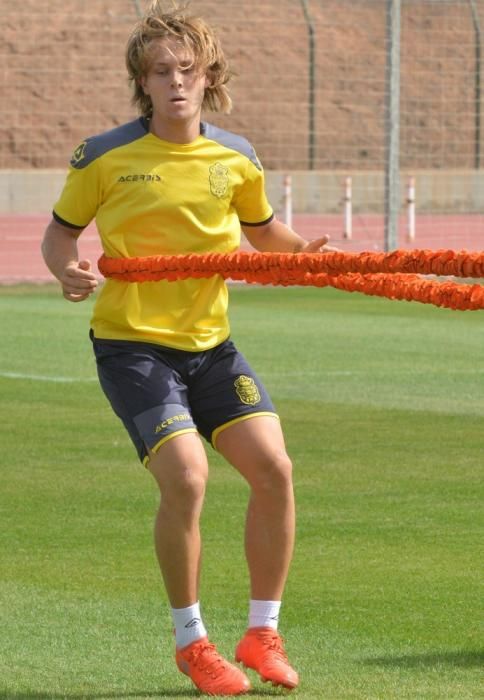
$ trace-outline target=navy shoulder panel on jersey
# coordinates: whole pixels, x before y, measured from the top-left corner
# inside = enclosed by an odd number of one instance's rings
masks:
[[[228,148],[238,152],[245,156],[261,171],[262,167],[257,157],[254,149],[248,140],[241,136],[227,131],[208,123],[201,122],[201,135],[222,145]]]
[[[76,169],[82,169],[107,152],[115,148],[126,145],[144,136],[148,133],[148,129],[146,121],[143,117],[92,137],[88,138],[78,146],[74,152],[70,162],[71,166]]]

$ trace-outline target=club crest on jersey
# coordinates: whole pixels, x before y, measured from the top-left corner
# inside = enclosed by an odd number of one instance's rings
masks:
[[[245,375],[241,375],[235,380],[234,384],[237,394],[242,402],[243,403],[249,405],[257,405],[261,400],[260,394],[257,386],[252,378]]]
[[[209,175],[210,189],[212,194],[217,197],[220,198],[224,197],[228,191],[229,179],[228,175],[229,169],[225,166],[218,162],[210,166],[209,171]]]
[[[75,150],[72,156],[71,161],[71,165],[75,166],[76,165],[82,160],[84,159],[85,155],[86,142],[82,142]]]

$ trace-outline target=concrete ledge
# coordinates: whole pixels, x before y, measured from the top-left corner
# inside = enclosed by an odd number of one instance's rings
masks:
[[[295,212],[327,214],[342,212],[343,203],[345,176],[352,176],[352,204],[354,213],[382,213],[384,206],[384,176],[382,171],[359,171],[355,172],[337,171],[291,171],[293,208]],[[407,196],[406,187],[409,175],[415,176],[416,186],[416,209],[418,213],[484,213],[484,171],[468,170],[423,170],[412,172],[401,172],[401,203],[404,211]],[[0,170],[0,214],[37,214],[50,212],[62,189],[66,174],[63,169],[41,170]],[[276,211],[282,210],[284,190],[283,183],[286,172],[266,171],[267,194]]]
[[[0,214],[34,214],[50,212],[62,189],[66,175],[66,170],[0,170]]]

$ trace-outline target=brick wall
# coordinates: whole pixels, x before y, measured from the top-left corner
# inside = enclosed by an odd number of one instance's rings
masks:
[[[136,4],[130,0],[25,0],[19,4],[0,0],[4,32],[1,47],[0,91],[2,95],[0,130],[0,168],[64,168],[74,147],[87,136],[108,129],[136,116],[130,104],[124,65],[124,48],[128,34],[136,18]],[[293,0],[191,0],[192,9],[209,19],[218,29],[237,75],[233,81],[234,112],[230,117],[207,115],[208,119],[224,127],[244,134],[254,143],[266,169],[306,170],[309,166],[309,106],[308,33],[301,2]],[[472,168],[475,158],[475,35],[468,1],[404,0],[402,7],[402,55],[401,122],[402,168]],[[385,32],[385,0],[310,0],[308,4],[315,28],[315,169],[355,169],[382,170],[384,158]],[[477,0],[477,6],[484,28],[484,0]]]

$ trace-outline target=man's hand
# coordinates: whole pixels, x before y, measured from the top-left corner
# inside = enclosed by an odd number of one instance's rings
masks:
[[[83,301],[93,293],[98,285],[97,278],[91,270],[91,262],[86,259],[79,260],[77,242],[80,230],[74,230],[68,226],[61,224],[53,218],[47,227],[43,238],[41,248],[43,256],[48,268],[61,284],[62,292],[65,299],[74,302]]]
[[[258,226],[241,226],[244,234],[251,245],[257,250],[263,252],[304,253],[314,253],[339,252],[338,248],[327,245],[330,236],[326,235],[316,239],[308,241],[274,217],[269,223]]]
[[[84,300],[90,296],[95,290],[98,285],[96,277],[91,270],[91,262],[88,260],[81,260],[78,262],[69,263],[60,277],[59,280],[61,284],[64,298],[72,302],[79,302]]]
[[[340,249],[332,246],[327,245],[330,238],[328,235],[325,235],[320,238],[308,241],[296,252],[307,253],[318,253],[335,252],[339,252]]]

